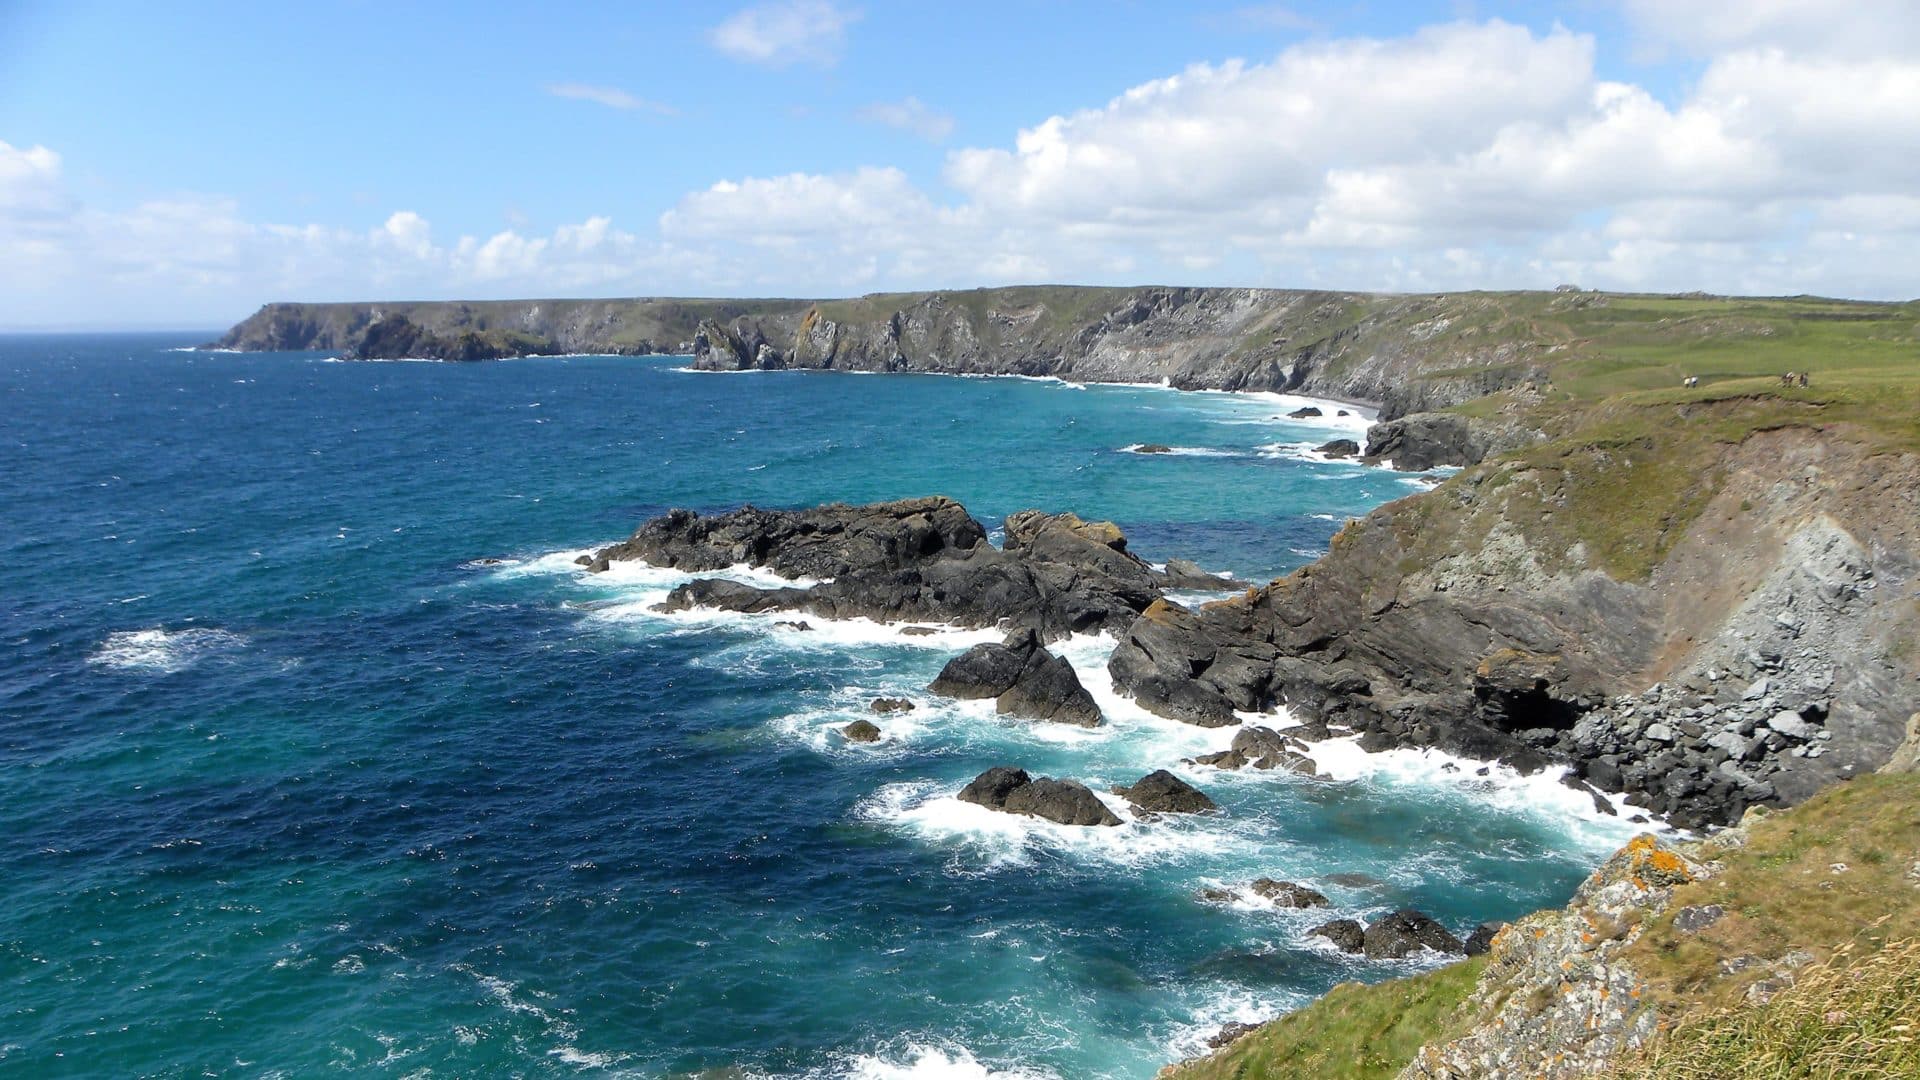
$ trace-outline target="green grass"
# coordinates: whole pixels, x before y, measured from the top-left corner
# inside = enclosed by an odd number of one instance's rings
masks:
[[[1472,990],[1484,966],[1484,958],[1471,959],[1417,976],[1374,984],[1343,983],[1307,1007],[1267,1025],[1212,1056],[1184,1064],[1171,1072],[1171,1080],[1259,1080],[1263,1078],[1300,1078],[1304,1080],[1371,1080],[1393,1076],[1411,1060],[1420,1046],[1455,1032],[1449,1018]]]

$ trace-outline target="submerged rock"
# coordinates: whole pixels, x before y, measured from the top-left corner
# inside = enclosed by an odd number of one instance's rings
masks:
[[[1218,810],[1217,804],[1204,793],[1166,770],[1156,770],[1129,787],[1117,787],[1112,790],[1141,810],[1152,813],[1194,813]]]
[[[1134,448],[1134,452],[1142,454],[1165,454],[1171,452],[1171,447],[1161,444],[1140,444]]]
[[[1004,812],[1021,814],[1072,826],[1116,826],[1123,823],[1089,788],[1077,782],[1046,777],[1032,778],[1022,769],[1002,766],[992,768],[976,777],[957,795],[961,800]]]
[[[915,709],[915,704],[910,700],[903,698],[895,698],[884,697],[874,699],[869,706],[872,711],[883,714],[911,711]]]

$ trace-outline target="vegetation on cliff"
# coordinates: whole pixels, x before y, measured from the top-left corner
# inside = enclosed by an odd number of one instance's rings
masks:
[[[1743,828],[1674,850],[1643,837],[1596,873],[1569,910],[1531,917],[1503,932],[1490,956],[1375,985],[1344,984],[1306,1008],[1255,1030],[1211,1056],[1168,1068],[1164,1080],[1501,1075],[1492,1055],[1524,1049],[1526,1075],[1585,1075],[1597,1070],[1622,1078],[1894,1077],[1915,1075],[1920,1056],[1920,780],[1912,774],[1873,774],[1832,788],[1796,809],[1755,815]],[[1600,1005],[1568,1007],[1586,996],[1597,1002],[1624,975],[1625,1006],[1610,1014]],[[1539,1022],[1557,1008],[1568,1013],[1559,1026]],[[1547,947],[1523,965],[1518,958],[1538,941]],[[1563,924],[1579,931],[1563,943],[1556,935]],[[1581,1056],[1607,1038],[1598,1055]]]

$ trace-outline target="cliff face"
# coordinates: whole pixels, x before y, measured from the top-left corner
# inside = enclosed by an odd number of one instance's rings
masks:
[[[1530,362],[1551,347],[1549,340],[1459,333],[1457,328],[1504,323],[1510,297],[1488,294],[1398,296],[1279,290],[1175,288],[1113,289],[1026,287],[950,293],[883,295],[704,322],[695,339],[695,365],[712,370],[803,369],[1055,376],[1079,381],[1164,383],[1182,389],[1287,391],[1383,403],[1385,415],[1452,404],[1525,382],[1535,372]]]
[[[1890,757],[1920,699],[1910,660],[1920,633],[1920,454],[1886,452],[1804,425],[1777,426],[1773,407],[1738,403],[1654,408],[1639,418],[1644,432],[1626,440],[1578,433],[1467,470],[1434,492],[1387,505],[1342,530],[1320,562],[1240,597],[1188,612],[1148,611],[1113,655],[1115,683],[1163,715],[1287,706],[1304,722],[1350,727],[1367,747],[1428,746],[1528,767],[1564,761],[1595,787],[1688,825],[1734,820],[1747,805],[1798,802],[1833,781],[1874,769]],[[1713,433],[1714,416],[1753,427],[1724,441]]]
[[[587,353],[642,355],[691,351],[694,334],[703,319],[733,319],[749,311],[776,312],[799,302],[660,299],[559,300],[310,304],[269,303],[207,347],[251,351],[335,351],[362,358],[488,359],[512,356]]]
[[[428,357],[451,359],[586,352],[625,354],[690,352],[705,370],[818,369],[1053,376],[1085,381],[1164,383],[1186,389],[1289,391],[1381,403],[1386,417],[1453,404],[1537,378],[1535,363],[1568,335],[1531,324],[1527,312],[1552,301],[1552,294],[1472,294],[1405,296],[1277,290],[1197,288],[1093,288],[1036,286],[938,293],[886,294],[832,301],[654,299],[267,305],[210,346],[246,350],[335,350],[362,358]]]

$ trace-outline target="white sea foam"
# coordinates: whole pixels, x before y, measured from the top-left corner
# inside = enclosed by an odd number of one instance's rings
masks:
[[[109,635],[89,658],[91,663],[116,670],[172,673],[186,669],[207,656],[228,652],[244,647],[247,639],[238,634],[214,628],[187,628],[174,630],[152,628],[140,630],[115,632]]]
[[[1054,1080],[1057,1074],[1016,1068],[1003,1069],[980,1062],[965,1047],[927,1042],[910,1041],[902,1050],[855,1056],[827,1070],[818,1070],[805,1074],[810,1078],[845,1080]]]
[[[1164,450],[1147,451],[1143,448],[1148,445],[1137,443],[1121,447],[1120,452],[1139,454],[1146,456],[1230,458],[1247,456],[1245,451],[1228,449],[1200,447],[1172,446]]]

